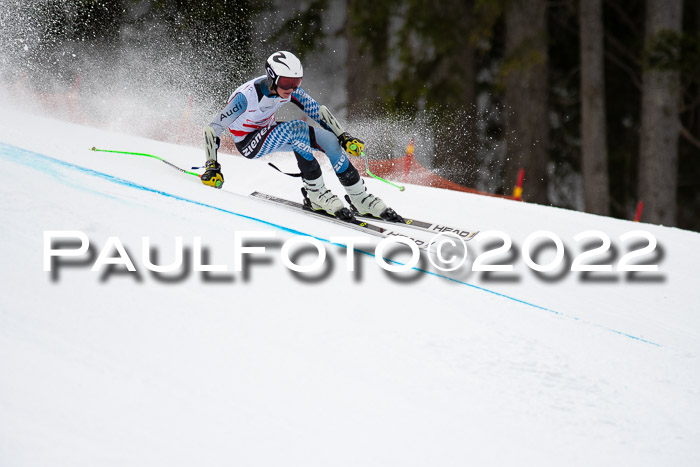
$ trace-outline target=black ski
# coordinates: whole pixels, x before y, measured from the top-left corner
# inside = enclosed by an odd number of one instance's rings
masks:
[[[352,228],[373,235],[384,238],[391,234],[389,229],[379,226],[370,223],[356,218],[342,219],[334,216],[323,211],[317,211],[307,208],[301,203],[281,198],[256,191],[250,194],[251,197],[273,203],[279,205],[290,207],[325,220]]]
[[[444,233],[450,233],[459,237],[465,241],[468,241],[474,238],[480,231],[470,231],[452,227],[437,223],[433,223],[421,220],[406,218],[402,218],[403,222],[399,222],[395,221],[382,219],[367,215],[359,215],[355,213],[356,218],[371,219],[383,222],[394,223],[408,227],[435,234]]]
[[[316,211],[309,208],[298,202],[255,191],[248,196],[256,199],[269,202],[276,205],[291,208],[310,215],[372,235],[382,238],[394,236],[400,236],[409,238],[421,249],[425,249],[429,246],[426,241],[412,237],[366,221],[352,217],[348,219],[342,219],[322,211]]]
[[[407,218],[398,215],[391,210],[393,214],[390,218],[380,218],[367,214],[360,214],[350,201],[349,197],[346,196],[346,199],[354,216],[359,219],[369,219],[373,221],[381,222],[400,225],[431,233],[435,235],[441,233],[449,233],[457,236],[465,241],[469,241],[477,235],[480,231],[470,231],[452,227],[437,223],[415,219]]]

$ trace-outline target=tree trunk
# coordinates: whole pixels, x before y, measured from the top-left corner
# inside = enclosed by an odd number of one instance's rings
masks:
[[[603,215],[609,215],[609,189],[607,155],[605,97],[602,4],[602,0],[581,0],[580,5],[581,92],[582,118],[582,165],[585,208],[587,212]]]
[[[664,70],[652,67],[644,69],[641,110],[641,126],[638,197],[645,202],[644,221],[672,226],[676,224],[676,197],[678,180],[678,139],[680,127],[679,113],[680,99],[680,75],[678,70]],[[680,34],[681,26],[683,0],[647,0],[646,11],[645,37],[647,46],[663,31],[672,31]]]
[[[549,137],[548,96],[548,51],[547,28],[547,0],[534,0],[526,2],[522,0],[513,0],[506,11],[505,72],[505,104],[507,111],[507,157],[504,167],[507,193],[515,186],[518,169],[525,168],[524,199],[528,201],[543,204],[548,204],[547,188],[548,182],[547,168]]]
[[[372,0],[346,0],[347,22],[346,34],[347,42],[347,56],[346,60],[347,78],[347,101],[348,119],[372,117],[381,106],[381,98],[380,89],[387,81],[387,69],[386,56],[388,49],[388,16],[378,27],[372,46],[377,57],[372,52],[368,46],[363,48],[362,38],[355,31],[358,22],[363,21],[363,17],[352,14],[353,11],[372,11]]]
[[[480,160],[476,134],[476,48],[467,38],[473,28],[474,0],[442,0],[434,4],[433,8],[444,21],[445,27],[451,27],[455,33],[465,38],[449,49],[453,52],[442,59],[433,77],[435,82],[448,84],[438,91],[443,95],[440,108],[433,121],[435,144],[434,166],[448,179],[470,187],[475,187],[479,179]],[[445,92],[446,87],[450,92]]]

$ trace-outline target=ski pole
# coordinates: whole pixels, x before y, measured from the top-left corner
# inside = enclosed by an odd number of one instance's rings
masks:
[[[93,146],[91,149],[93,151],[132,155],[154,158],[180,171],[197,177],[201,177],[201,175],[181,168],[158,156],[153,155],[144,153],[129,152],[125,151],[114,150],[100,149]]]
[[[376,179],[386,183],[397,188],[401,191],[405,190],[405,186],[395,184],[378,176],[374,174],[370,171],[369,166],[368,156],[361,150],[361,154],[365,161],[365,166],[367,174]],[[357,145],[353,144],[349,148],[354,151],[357,150]]]

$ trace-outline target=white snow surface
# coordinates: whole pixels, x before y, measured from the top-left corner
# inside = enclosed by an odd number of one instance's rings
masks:
[[[346,249],[326,242],[333,237],[362,235],[350,229],[244,197],[256,190],[299,201],[300,182],[266,166],[271,160],[288,172],[296,169],[291,153],[255,161],[220,154],[226,181],[222,190],[214,190],[152,158],[89,151],[91,147],[155,154],[184,169],[203,164],[203,148],[180,146],[81,126],[5,108],[0,113],[0,257],[0,464],[4,466],[378,466],[561,465],[700,466],[700,234],[525,203],[416,186],[401,191],[367,177],[366,185],[404,215],[482,231],[472,242],[466,266],[448,274],[427,263],[405,273],[386,273],[371,254],[357,253],[356,272],[346,271]],[[638,262],[659,265],[659,272],[586,274],[560,269],[538,276],[520,255],[527,236],[539,230],[549,230],[563,240],[569,261],[583,250],[575,235],[593,229],[610,236],[613,248],[600,262],[614,265],[632,247],[619,236],[638,229],[651,233],[658,242],[655,252],[640,257]],[[333,265],[323,272],[295,275],[281,262],[281,243],[299,236],[294,231],[320,238]],[[151,273],[143,264],[142,241],[145,236],[159,253],[156,264],[169,264],[175,257],[176,236],[192,254],[198,236],[206,252],[204,263],[225,265],[229,271],[204,274],[186,266],[178,273]],[[94,256],[82,255],[76,264],[43,271],[44,231],[84,231]],[[485,274],[468,270],[477,254],[501,243],[483,232],[500,229],[513,239],[513,248],[487,262],[514,265],[514,272]],[[110,237],[118,237],[138,271],[130,274],[124,267],[90,269]],[[264,246],[242,273],[233,271],[235,234],[264,231],[275,238],[256,237],[256,246]],[[338,194],[344,193],[327,163],[322,164],[328,185]],[[554,248],[544,248],[536,260],[543,265],[553,257]],[[316,254],[298,256],[298,263],[311,262]],[[406,263],[410,255],[403,252],[394,259]],[[108,257],[119,258],[115,248],[107,248]],[[361,248],[373,254],[373,243]]]

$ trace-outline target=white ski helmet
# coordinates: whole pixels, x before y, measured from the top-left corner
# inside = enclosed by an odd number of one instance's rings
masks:
[[[303,68],[300,61],[295,55],[290,52],[284,51],[279,51],[274,53],[267,59],[266,64],[267,81],[268,87],[272,90],[278,88],[286,90],[296,90],[301,83],[303,76]]]

